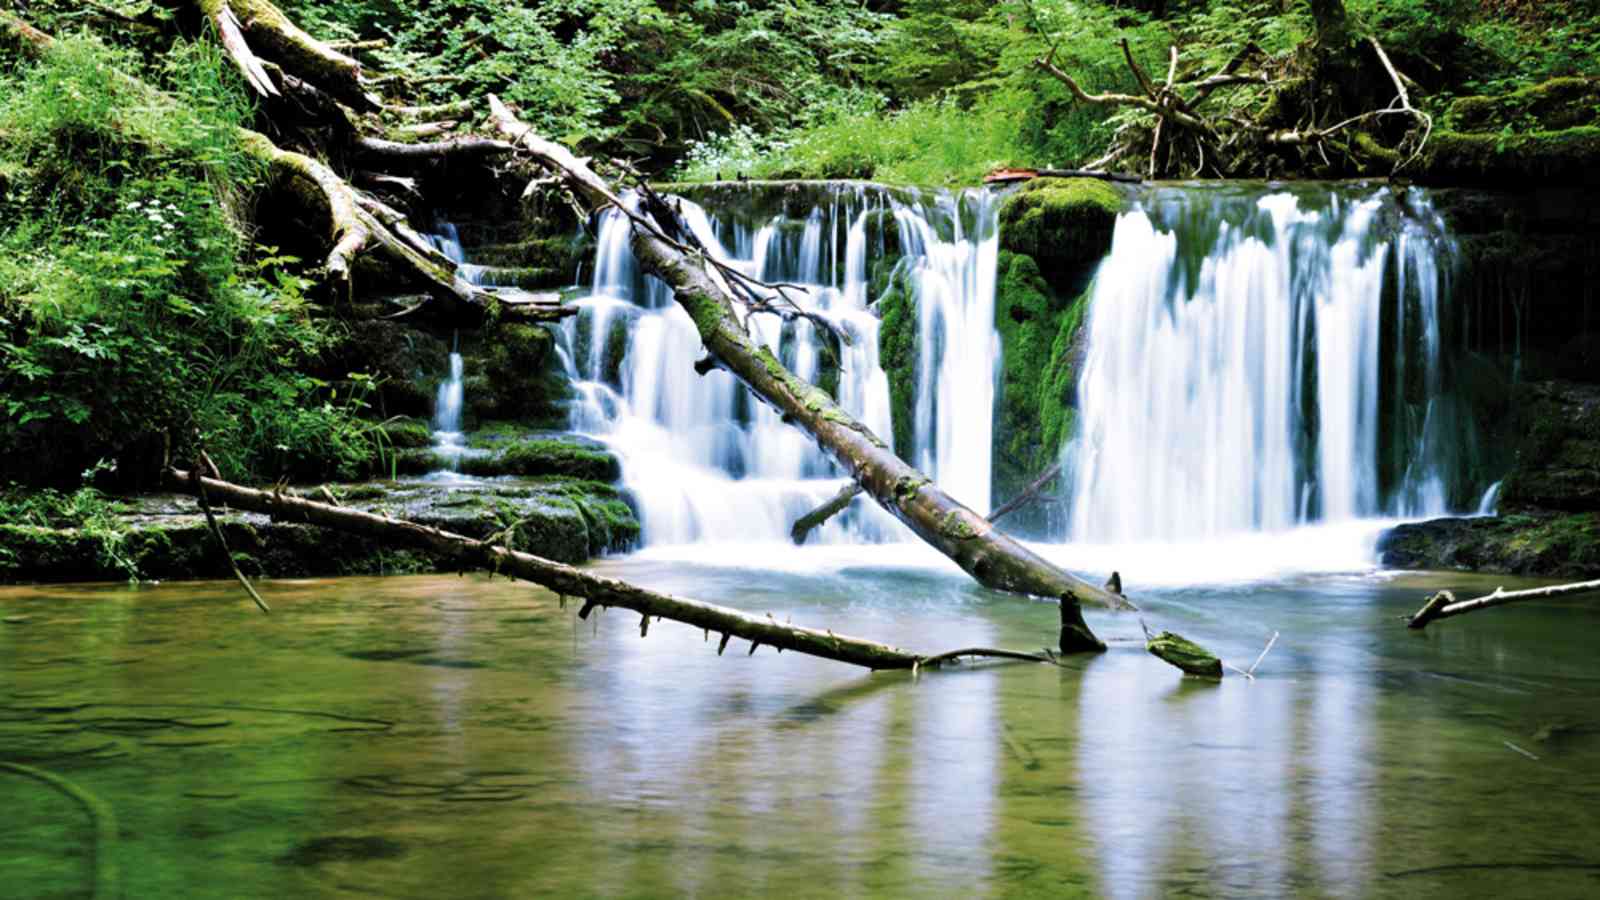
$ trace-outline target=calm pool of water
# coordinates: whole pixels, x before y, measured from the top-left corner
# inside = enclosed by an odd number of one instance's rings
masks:
[[[540,588],[479,576],[264,582],[274,615],[260,616],[232,583],[0,589],[0,759],[60,775],[116,818],[110,855],[126,897],[838,895],[1353,896],[1592,896],[1600,892],[1600,669],[1594,650],[1600,603],[1584,600],[1518,605],[1407,632],[1398,620],[1441,584],[1470,593],[1502,582],[1460,576],[1322,575],[1218,586],[1128,587],[1152,628],[1173,628],[1247,667],[1274,630],[1283,635],[1252,681],[1193,682],[1143,652],[1138,615],[1090,614],[1111,652],[1056,668],[1022,664],[886,675],[735,642],[721,659],[699,631],[663,621],[640,639],[637,616],[616,610],[581,623]],[[882,567],[821,552],[777,572],[645,556],[605,563],[599,569],[658,588],[928,652],[976,644],[1033,649],[1053,640],[1055,608],[989,593],[943,567]],[[95,833],[85,806],[38,778],[0,768],[0,892],[9,897],[82,897],[90,887]]]

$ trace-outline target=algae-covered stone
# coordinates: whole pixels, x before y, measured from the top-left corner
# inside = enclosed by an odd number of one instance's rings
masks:
[[[894,268],[884,292],[877,298],[877,310],[881,320],[879,335],[880,364],[887,377],[889,385],[893,446],[897,454],[909,462],[914,446],[917,373],[920,343],[916,293],[905,264]]]
[[[1147,640],[1147,651],[1190,675],[1220,679],[1223,675],[1221,660],[1199,645],[1170,631],[1164,631]]]
[[[466,395],[468,410],[475,419],[512,419],[547,427],[560,427],[566,423],[568,401],[573,393],[556,354],[555,339],[549,328],[541,325],[502,322],[475,343],[466,362],[468,381]]]
[[[1088,295],[1060,298],[1046,282],[1032,257],[1008,251],[1001,251],[997,278],[995,323],[1002,342],[1002,369],[995,406],[994,457],[992,488],[997,504],[1017,495],[1058,457],[1063,444],[1071,436],[1076,416],[1076,383],[1083,353],[1082,326]],[[1036,505],[1017,511],[1007,528],[1038,535],[1048,530],[1048,509]]]
[[[397,417],[384,422],[379,426],[389,446],[396,449],[411,449],[431,446],[433,439],[430,426],[420,419],[409,417]]]
[[[1094,179],[1036,178],[1026,183],[1005,198],[999,210],[1000,243],[1003,249],[1032,256],[1045,276],[1064,290],[1074,290],[1069,279],[1086,265],[1097,262],[1109,249],[1116,219],[1125,205],[1123,195],[1109,183]]]

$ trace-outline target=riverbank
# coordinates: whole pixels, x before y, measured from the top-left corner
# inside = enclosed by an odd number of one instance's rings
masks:
[[[287,489],[290,494],[334,501],[359,510],[388,515],[478,538],[494,536],[508,545],[564,563],[581,563],[600,555],[631,548],[639,537],[639,524],[623,491],[599,480],[563,477],[471,479],[442,474],[434,480],[379,482]],[[0,523],[0,583],[194,579],[229,577],[228,563],[194,498],[175,494],[148,494],[113,501],[91,526],[65,527]],[[256,514],[218,510],[219,525],[245,574],[281,578],[351,575],[383,575],[455,571],[453,561],[410,549],[387,547],[374,540]]]

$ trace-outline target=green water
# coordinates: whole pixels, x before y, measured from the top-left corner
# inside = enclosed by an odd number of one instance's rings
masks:
[[[1468,591],[1494,586],[1481,580],[1318,576],[1269,584],[1137,592],[1152,626],[1175,628],[1246,666],[1275,629],[1283,634],[1253,683],[1231,676],[1219,685],[1189,681],[1141,651],[1138,617],[1090,616],[1112,651],[1067,666],[1009,665],[922,674],[882,674],[734,643],[723,658],[688,627],[658,622],[641,641],[637,617],[617,610],[580,624],[540,589],[477,576],[263,583],[274,616],[260,616],[232,583],[0,589],[0,759],[48,770],[96,797],[117,821],[110,857],[126,897],[901,896],[1592,896],[1600,892],[1600,671],[1594,650],[1600,602],[1524,604],[1408,632],[1397,622],[1437,583]],[[927,651],[977,644],[1034,649],[1053,636],[1054,608],[989,594],[946,572],[844,570],[809,577],[635,560],[602,566],[616,575],[706,599]],[[91,883],[94,828],[83,806],[48,784],[0,769],[0,896],[85,897]]]

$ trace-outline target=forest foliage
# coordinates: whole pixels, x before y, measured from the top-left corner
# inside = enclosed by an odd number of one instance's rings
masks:
[[[0,55],[0,457],[35,461],[16,476],[73,489],[85,475],[121,466],[149,471],[164,456],[208,448],[226,476],[253,479],[351,477],[373,468],[384,446],[367,400],[371,379],[318,367],[345,328],[330,308],[310,302],[304,264],[258,242],[262,174],[239,147],[239,128],[260,127],[262,116],[192,4],[160,0],[29,0],[22,13],[63,40],[41,61]],[[481,100],[494,93],[516,104],[525,122],[583,154],[631,160],[648,173],[691,179],[746,177],[852,177],[929,184],[971,183],[997,165],[1074,166],[1096,156],[1118,125],[1143,112],[1084,105],[1032,66],[1048,50],[1090,90],[1135,90],[1121,43],[1150,71],[1164,71],[1169,45],[1180,48],[1186,71],[1213,71],[1249,42],[1277,55],[1296,52],[1314,33],[1304,0],[603,0],[283,0],[283,9],[319,38],[382,41],[353,50],[373,70],[398,78],[409,101]],[[1386,44],[1427,108],[1439,117],[1456,96],[1509,91],[1555,75],[1598,74],[1600,10],[1586,0],[1347,0],[1353,19]],[[1268,98],[1243,88],[1223,100],[1244,111]]]

